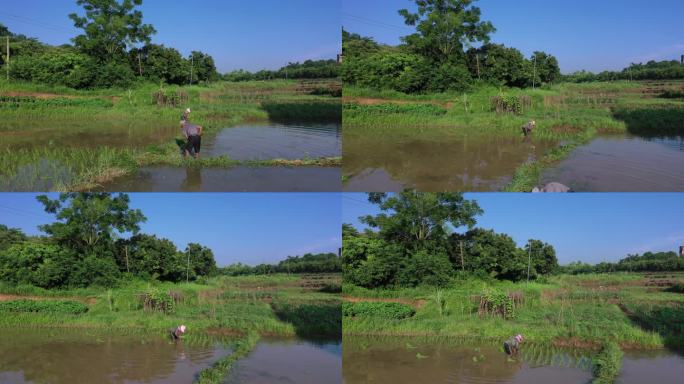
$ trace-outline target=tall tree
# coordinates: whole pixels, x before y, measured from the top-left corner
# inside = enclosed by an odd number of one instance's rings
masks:
[[[216,264],[212,250],[209,248],[196,243],[189,243],[185,251],[185,257],[189,262],[191,270],[190,272],[191,276],[206,276],[216,272]]]
[[[475,216],[484,213],[475,200],[466,200],[461,193],[421,193],[414,191],[405,191],[398,194],[389,195],[385,193],[369,193],[369,201],[377,205],[383,213],[373,216],[369,215],[362,217],[361,221],[373,228],[378,228],[380,236],[390,242],[402,244],[406,249],[413,250],[444,247],[450,230],[449,225],[455,228],[466,226],[470,228],[476,224]]]
[[[90,55],[102,62],[121,61],[128,49],[139,43],[150,43],[150,37],[157,32],[152,25],[142,23],[143,14],[135,8],[142,5],[142,0],[124,0],[120,2],[116,0],[77,0],[77,4],[83,7],[85,11],[85,16],[80,16],[75,13],[68,15],[76,27],[84,30],[84,34],[77,36],[73,40],[77,48]]]
[[[131,232],[136,234],[140,229],[139,224],[145,221],[145,217],[139,209],[129,209],[129,196],[123,193],[116,195],[108,193],[62,193],[57,199],[51,200],[47,195],[41,195],[36,198],[44,205],[45,211],[55,215],[57,221],[51,224],[46,224],[38,227],[43,231],[52,236],[57,243],[75,251],[80,254],[90,254],[103,249],[113,249],[115,231],[119,233]]]
[[[489,35],[496,31],[491,22],[480,20],[481,12],[479,8],[472,5],[476,0],[412,0],[417,6],[417,11],[413,13],[406,9],[399,10],[399,14],[403,16],[407,25],[416,27],[416,33],[403,37],[403,41],[411,48],[429,58],[440,63],[463,57],[465,46],[477,42],[489,43]]]

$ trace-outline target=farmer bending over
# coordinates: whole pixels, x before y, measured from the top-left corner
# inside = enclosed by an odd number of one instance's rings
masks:
[[[536,123],[535,120],[532,120],[524,125],[523,124],[522,130],[523,134],[527,137],[528,135],[532,133],[533,129],[536,127]]]
[[[169,331],[173,340],[179,340],[181,337],[185,332],[186,328],[184,325],[181,325],[177,327],[176,328]]]
[[[180,123],[183,134],[187,141],[185,148],[184,156],[187,157],[191,151],[194,152],[194,157],[199,158],[201,143],[201,137],[203,130],[203,126],[194,125],[189,122],[189,115],[191,111],[190,108],[186,109],[181,118],[181,123]]]
[[[523,341],[523,336],[519,334],[509,339],[504,342],[504,348],[505,352],[509,355],[513,355],[518,353],[519,347],[519,346]]]

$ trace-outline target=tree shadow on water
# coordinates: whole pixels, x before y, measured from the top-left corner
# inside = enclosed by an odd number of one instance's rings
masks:
[[[342,315],[341,305],[337,303],[294,304],[288,303],[280,304],[273,302],[272,307],[275,314],[279,320],[292,324],[298,337],[310,341],[337,341],[341,339],[342,329],[341,319]]]
[[[672,106],[663,106],[655,108],[617,108],[612,111],[613,116],[618,120],[625,122],[628,132],[635,135],[645,137],[665,137],[684,136],[684,108]]]

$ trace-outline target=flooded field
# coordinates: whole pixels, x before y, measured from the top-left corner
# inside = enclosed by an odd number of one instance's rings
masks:
[[[258,167],[241,166],[227,169],[207,168],[150,167],[141,169],[135,174],[116,179],[100,188],[105,191],[148,192],[216,192],[303,191],[339,191],[341,187],[341,172],[339,168],[329,167]]]
[[[0,134],[4,137],[0,144],[0,149],[35,148],[47,147],[72,148],[97,148],[105,146],[109,147],[142,148],[146,146],[166,143],[180,134],[177,121],[166,124],[146,122],[108,121],[95,122],[91,120],[81,121],[77,119],[63,120],[34,120],[28,119],[21,122],[21,127],[17,127],[14,122],[12,127],[0,124]]]
[[[262,125],[244,125],[223,129],[213,138],[208,140],[203,149],[203,156],[211,157],[225,155],[237,160],[293,159],[331,157],[341,156],[341,132],[339,123],[321,124],[296,123],[286,125],[282,124],[270,123]]]
[[[244,383],[255,384],[290,383],[312,384],[323,383],[341,383],[342,361],[342,346],[340,342],[314,342],[291,339],[262,339],[247,357],[238,361],[233,368],[226,383],[233,384],[240,384]]]
[[[200,345],[188,343],[176,343],[164,338],[145,338],[129,336],[98,336],[87,331],[43,330],[15,329],[0,339],[0,382],[10,384],[37,383],[63,384],[80,383],[191,383],[199,372],[231,352],[219,342]]]
[[[490,346],[440,345],[422,344],[416,340],[401,338],[380,341],[366,338],[353,337],[344,339],[343,368],[343,379],[345,384],[367,383],[412,383],[419,382],[442,383],[547,383],[564,384],[589,383],[592,377],[590,358],[586,350],[568,349],[528,345],[522,349],[518,357],[510,358],[497,347]],[[625,384],[656,382],[660,384],[672,384],[679,383],[684,372],[684,358],[667,351],[654,351],[642,352],[626,351],[619,382]]]
[[[353,135],[345,135],[343,151],[343,173],[347,179],[344,186],[344,191],[399,191],[405,188],[414,188],[424,191],[497,191],[509,183],[516,168],[543,155],[546,151],[556,146],[555,142],[538,142],[517,138],[489,138],[467,139],[446,137],[438,140],[415,138],[397,138],[387,137],[375,138]]]
[[[597,192],[615,191],[613,192],[684,191],[684,137],[666,138],[643,138],[626,135],[610,135],[596,138],[586,146],[579,147],[557,166],[545,171],[542,176],[542,183],[556,181],[564,184],[576,191]]]

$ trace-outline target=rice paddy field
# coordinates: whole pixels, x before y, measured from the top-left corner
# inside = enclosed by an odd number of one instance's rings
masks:
[[[508,89],[482,86],[469,93],[449,94],[408,95],[392,91],[378,91],[348,86],[343,92],[344,148],[343,176],[346,191],[418,189],[428,191],[456,190],[481,191],[530,191],[542,181],[553,181],[543,172],[560,164],[577,150],[597,139],[608,137],[620,143],[640,141],[644,155],[611,165],[601,174],[612,187],[611,191],[644,190],[643,184],[652,184],[658,191],[681,190],[684,180],[674,165],[681,162],[681,145],[684,134],[684,81],[657,81],[570,84],[564,83],[533,89]],[[664,165],[675,178],[656,177],[637,185],[610,177],[627,169],[646,181],[657,164]],[[601,185],[582,185],[583,177],[588,170],[585,163],[583,167],[572,169],[573,175],[562,180],[576,190],[601,191]],[[523,137],[521,126],[533,119],[537,124],[531,136]],[[665,141],[665,145],[647,146],[654,140]],[[376,148],[371,155],[368,148]]]
[[[637,383],[648,372],[668,383],[677,381],[684,369],[684,297],[681,292],[684,274],[663,272],[573,275],[559,275],[542,282],[519,283],[488,281],[468,278],[456,281],[446,289],[412,288],[371,290],[347,285],[343,286],[344,375],[348,383],[365,382],[374,377],[405,377],[413,372],[430,372],[434,380],[457,380],[451,375],[460,375],[459,380],[471,382],[528,382],[532,380],[560,380],[564,382],[587,382],[593,377],[596,382],[612,382],[619,376],[618,382]],[[525,338],[520,355],[507,360],[502,348],[503,341],[516,334],[523,334]]]
[[[235,83],[223,82],[193,86],[174,86],[142,85],[134,89],[124,90],[113,89],[84,91],[32,84],[0,81],[0,134],[4,135],[0,148],[1,175],[0,190],[21,191],[65,191],[97,189],[116,178],[134,174],[139,168],[149,166],[171,166],[181,168],[229,168],[238,166],[339,167],[342,158],[333,153],[323,157],[311,157],[305,152],[285,159],[264,157],[250,161],[233,159],[228,153],[220,153],[194,161],[183,159],[179,150],[184,143],[179,127],[181,113],[186,108],[192,108],[191,122],[205,127],[204,141],[212,141],[224,128],[253,123],[260,126],[267,122],[290,123],[339,123],[341,118],[339,98],[340,83],[333,80],[290,81],[276,80]]]
[[[339,275],[311,274],[307,275],[279,275],[212,278],[205,282],[184,284],[132,282],[113,289],[44,290],[29,286],[1,285],[0,290],[0,324],[17,335],[11,339],[25,341],[23,348],[30,348],[32,358],[24,361],[14,345],[3,343],[0,354],[14,357],[0,364],[0,377],[3,382],[30,382],[50,375],[49,368],[43,369],[34,365],[36,353],[49,355],[69,351],[78,361],[81,351],[112,356],[103,360],[93,359],[93,364],[101,364],[103,371],[98,376],[108,373],[117,377],[120,366],[139,366],[139,361],[129,361],[140,354],[148,364],[128,372],[133,376],[126,378],[131,382],[188,382],[188,378],[201,383],[222,383],[231,373],[231,368],[250,356],[254,348],[267,348],[274,343],[281,346],[308,346],[307,353],[317,356],[328,364],[341,364],[341,356],[332,360],[322,346],[339,350],[341,341],[341,315],[339,293],[341,279]],[[65,368],[52,373],[53,382],[66,382],[79,379],[68,369],[71,365],[67,363]],[[181,324],[187,325],[186,333],[178,343],[172,342],[169,331]],[[339,380],[339,371],[326,370],[324,379]],[[167,366],[176,366],[170,372]]]

